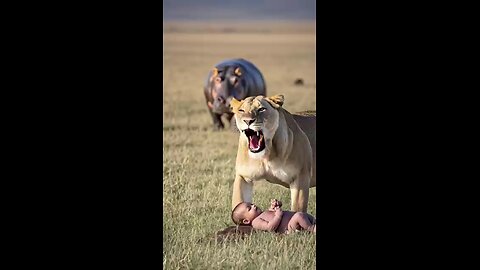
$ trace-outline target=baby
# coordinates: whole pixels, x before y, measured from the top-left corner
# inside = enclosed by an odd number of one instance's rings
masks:
[[[271,202],[271,206],[269,210],[264,212],[254,204],[245,202],[241,202],[233,209],[231,217],[235,224],[239,225],[243,224],[252,226],[254,229],[282,233],[289,233],[301,229],[316,233],[316,225],[315,218],[308,214],[301,212],[282,211],[280,208],[283,204],[274,198]]]

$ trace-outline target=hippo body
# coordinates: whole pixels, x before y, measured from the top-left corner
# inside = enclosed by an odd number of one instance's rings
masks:
[[[224,127],[221,118],[224,113],[227,117],[227,121],[231,121],[233,114],[230,109],[229,103],[233,97],[238,100],[242,100],[249,96],[266,95],[266,85],[263,77],[259,69],[250,62],[243,59],[229,59],[218,63],[209,73],[206,79],[204,87],[204,94],[206,99],[206,103],[214,124],[214,129],[223,129]]]

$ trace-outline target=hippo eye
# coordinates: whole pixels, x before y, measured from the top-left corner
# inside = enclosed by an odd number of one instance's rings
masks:
[[[262,112],[266,110],[267,109],[263,107],[259,109],[258,112]]]

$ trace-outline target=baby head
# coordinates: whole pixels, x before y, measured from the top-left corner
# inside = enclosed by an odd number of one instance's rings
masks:
[[[246,202],[241,202],[232,210],[232,214],[231,216],[234,223],[238,225],[242,224],[247,225],[251,225],[251,222],[262,213],[261,209],[257,208],[258,207],[254,204]]]

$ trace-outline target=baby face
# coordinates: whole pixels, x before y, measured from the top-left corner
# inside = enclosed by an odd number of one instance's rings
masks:
[[[263,212],[254,204],[245,202],[240,205],[239,204],[238,210],[239,216],[243,217],[244,220],[248,220],[247,224],[248,223],[249,223]]]

